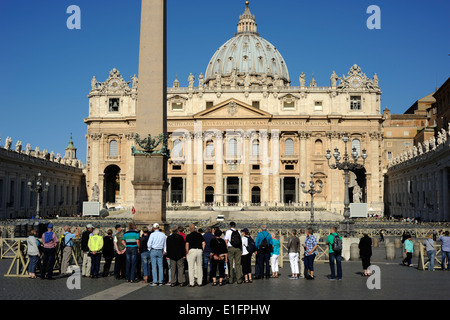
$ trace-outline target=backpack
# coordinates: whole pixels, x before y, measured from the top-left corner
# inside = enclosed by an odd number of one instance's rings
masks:
[[[241,236],[237,230],[233,230],[231,235],[230,244],[235,248],[242,248],[242,241]]]
[[[52,241],[53,237],[53,232],[49,231],[48,231],[44,233],[44,243],[48,243]]]
[[[256,251],[255,241],[249,236],[247,238],[248,242],[248,246],[247,244],[246,248],[249,254],[251,254]]]
[[[66,246],[65,235],[63,234],[60,239],[60,242],[59,246],[60,244],[60,249],[63,250],[64,250],[64,249]]]
[[[261,250],[266,253],[270,253],[272,250],[272,246],[270,245],[269,244],[265,236],[261,242],[260,246],[260,250]]]
[[[335,235],[333,241],[332,245],[332,249],[335,253],[340,254],[342,251],[342,239],[338,236],[340,235]]]

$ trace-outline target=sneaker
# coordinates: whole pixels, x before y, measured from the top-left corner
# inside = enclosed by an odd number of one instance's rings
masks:
[[[299,278],[294,276],[289,276],[288,279],[295,280]]]
[[[335,278],[330,276],[329,275],[328,280],[333,281],[337,279]]]
[[[154,287],[157,286],[158,286],[158,284],[153,282],[149,284],[151,285],[150,286]]]

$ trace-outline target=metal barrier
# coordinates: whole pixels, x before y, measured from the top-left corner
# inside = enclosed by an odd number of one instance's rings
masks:
[[[428,268],[430,260],[428,258],[426,250],[426,246],[424,246],[421,242],[420,245],[420,249],[418,261],[418,269],[423,271],[428,270]],[[434,269],[441,269],[441,271],[445,262],[446,261],[442,261],[442,249],[441,245],[436,245],[435,243],[434,247],[436,252],[435,257],[435,264]],[[436,261],[437,263],[440,266],[436,266]]]
[[[10,266],[7,272],[4,276],[7,277],[27,277],[27,271],[29,263],[29,256],[26,254],[27,250],[27,238],[0,238],[0,259],[12,259]],[[79,260],[82,259],[80,240],[76,239],[74,242],[72,253],[72,259],[76,266],[79,266]],[[62,252],[58,244],[56,248],[55,262],[53,268],[53,273],[61,273],[61,268]],[[38,270],[40,270],[40,263],[38,264]],[[39,262],[43,256],[41,255]]]

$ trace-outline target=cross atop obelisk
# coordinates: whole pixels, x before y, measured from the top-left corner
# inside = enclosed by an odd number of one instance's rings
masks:
[[[138,97],[136,113],[136,132],[144,140],[150,133],[153,139],[162,134],[167,135],[167,113],[166,102],[167,78],[166,71],[167,67],[166,52],[166,0],[142,0],[141,9],[141,23],[139,65],[139,77]],[[135,153],[134,180],[132,181],[135,192],[135,220],[137,225],[146,225],[154,223],[165,224],[167,179],[167,158],[164,154],[144,153]]]

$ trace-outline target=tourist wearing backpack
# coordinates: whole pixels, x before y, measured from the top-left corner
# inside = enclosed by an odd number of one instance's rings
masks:
[[[252,283],[252,278],[251,259],[252,255],[255,250],[256,249],[254,240],[250,237],[249,229],[245,228],[241,230],[243,236],[242,237],[242,255],[241,259],[242,269],[243,274],[245,283]]]
[[[271,235],[267,232],[267,228],[264,224],[261,228],[261,232],[259,232],[256,238],[255,244],[257,249],[256,262],[258,266],[255,279],[261,279],[265,276],[268,280],[270,277],[270,266],[269,262],[270,258],[270,254],[273,248],[272,239]],[[265,264],[265,270],[263,269]]]
[[[241,254],[242,256],[242,237],[239,231],[235,229],[236,225],[235,222],[230,222],[229,228],[225,234],[224,239],[227,245],[228,253],[228,267],[230,280],[230,284],[235,282],[236,279],[238,284],[242,284]],[[233,268],[233,264],[235,269],[236,278],[234,280]]]
[[[341,265],[342,257],[342,238],[337,232],[337,227],[333,226],[330,231],[330,235],[328,236],[326,241],[329,246],[329,262],[331,273],[328,280],[342,280],[342,269]],[[335,260],[336,262],[336,269],[335,266]],[[337,275],[336,272],[334,272],[337,271]]]
[[[61,274],[71,274],[71,272],[67,272],[68,267],[69,267],[72,256],[73,240],[75,237],[79,237],[79,228],[75,228],[76,232],[71,234],[71,230],[69,226],[65,226],[64,229],[64,233],[60,240],[60,247],[62,252],[61,267]]]
[[[48,223],[48,231],[42,235],[43,249],[43,260],[41,272],[41,279],[45,280],[47,272],[47,280],[54,280],[53,275],[53,268],[56,258],[56,248],[58,244],[58,240],[53,230],[53,225]]]

